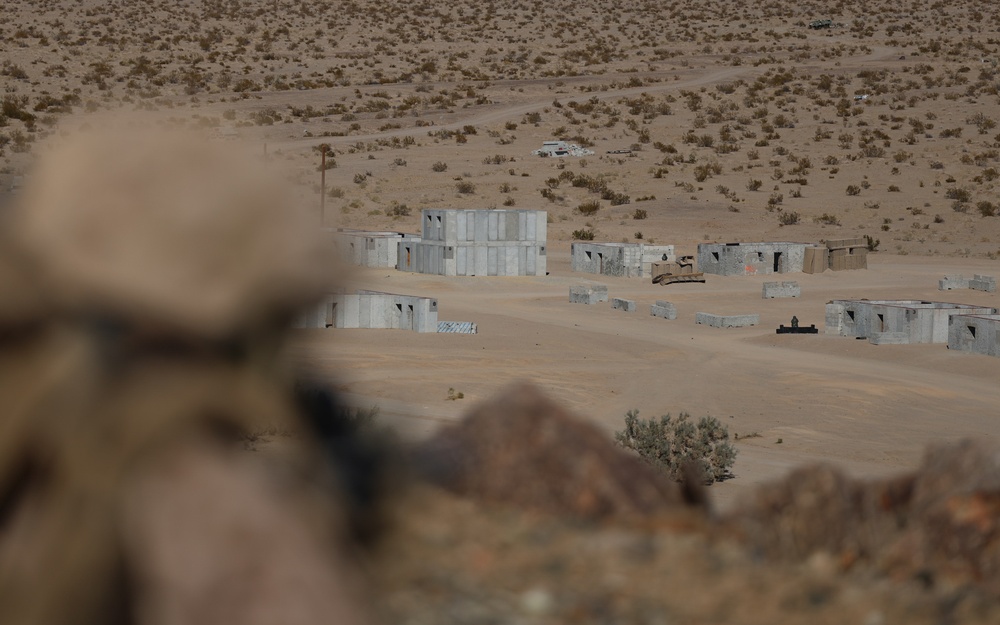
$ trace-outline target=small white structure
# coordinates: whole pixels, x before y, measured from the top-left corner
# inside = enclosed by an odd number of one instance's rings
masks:
[[[384,268],[395,268],[398,263],[398,251],[400,242],[415,242],[420,240],[419,235],[387,231],[367,231],[347,229],[337,229],[332,235],[337,250],[342,260],[349,264],[367,267]]]
[[[575,144],[568,143],[560,140],[544,141],[542,148],[532,152],[533,155],[545,157],[553,157],[573,156],[577,157],[584,156],[593,155],[594,151]]]
[[[672,261],[676,260],[673,245],[648,245],[636,243],[602,243],[576,242],[571,245],[571,269],[576,272],[582,272],[621,277],[652,277],[652,264],[657,262]]]
[[[299,328],[347,328],[402,329],[425,333],[438,332],[438,303],[436,299],[363,290],[353,293],[334,293],[301,314],[294,327]]]

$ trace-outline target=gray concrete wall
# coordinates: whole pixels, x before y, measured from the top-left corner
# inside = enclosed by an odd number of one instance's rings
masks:
[[[762,294],[762,299],[779,298],[786,298],[799,297],[801,294],[801,289],[798,283],[793,281],[785,281],[781,282],[767,282],[763,283]]]
[[[636,304],[634,300],[631,300],[619,298],[612,298],[611,305],[613,309],[620,310],[627,312],[636,312]]]
[[[576,272],[592,273],[617,277],[651,277],[651,266],[653,262],[661,262],[666,255],[666,260],[675,260],[674,246],[670,245],[655,246],[633,243],[602,243],[576,242],[571,245],[571,269]]]
[[[908,336],[908,343],[946,343],[948,339],[949,318],[956,315],[990,315],[999,312],[994,308],[939,302],[903,300],[869,301],[861,300],[834,300],[826,305],[826,334],[868,338],[885,333],[898,333]]]
[[[669,302],[663,301],[656,301],[656,303],[651,306],[651,316],[659,317],[670,320],[675,320],[677,317],[677,313],[675,305]]]
[[[606,285],[596,285],[570,286],[569,299],[569,303],[579,303],[592,305],[601,302],[608,301],[608,291]]]
[[[336,293],[328,295],[320,302],[304,311],[294,325],[298,328],[348,328],[403,329],[424,333],[437,332],[438,320],[437,300],[431,298],[367,291],[359,291],[355,293]]]
[[[983,315],[979,316],[967,315],[956,315],[949,318],[948,348],[996,357],[1000,357],[1000,315]]]
[[[697,257],[698,271],[720,275],[767,275],[777,273],[803,272],[803,263],[807,244],[787,242],[763,242],[761,243],[702,243],[698,245]]]
[[[709,313],[697,312],[695,320],[697,324],[702,324],[714,327],[745,327],[759,325],[759,314],[737,315],[717,315]]]
[[[996,277],[990,276],[975,274],[973,278],[969,283],[969,288],[975,290],[990,292],[996,292]]]

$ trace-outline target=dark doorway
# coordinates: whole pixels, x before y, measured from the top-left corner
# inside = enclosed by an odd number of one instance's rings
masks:
[[[327,328],[335,326],[336,321],[337,303],[333,302],[327,312],[327,318],[325,322],[325,325]]]
[[[878,331],[880,332],[884,332],[885,325],[884,318],[884,314],[877,314],[878,324]]]
[[[781,270],[781,262],[780,260],[782,256],[782,252],[775,252],[773,258],[773,271],[778,274]]]

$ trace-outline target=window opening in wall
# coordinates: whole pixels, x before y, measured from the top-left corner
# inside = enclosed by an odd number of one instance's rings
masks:
[[[585,251],[586,257],[588,261],[592,261],[592,252],[588,251]]]
[[[764,253],[762,252],[757,252],[757,261],[760,262],[764,262]]]
[[[717,252],[713,252],[711,253],[714,261],[717,262],[719,261],[719,253]]]
[[[973,339],[976,338],[976,327],[971,325],[970,325],[968,326],[967,326],[969,333]]]
[[[855,322],[855,312],[852,310],[847,310],[846,312],[848,317],[851,322]]]
[[[879,332],[883,332],[885,327],[884,316],[884,314],[877,314],[878,324],[878,330]]]

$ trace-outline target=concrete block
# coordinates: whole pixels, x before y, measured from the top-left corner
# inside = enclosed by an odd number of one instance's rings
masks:
[[[676,307],[671,303],[664,301],[658,301],[652,306],[650,315],[670,320],[675,320],[677,317]]]
[[[717,315],[709,313],[699,312],[696,315],[696,324],[702,324],[714,327],[745,327],[759,325],[759,314],[735,315]]]
[[[882,332],[871,334],[868,338],[869,343],[874,345],[891,344],[897,345],[910,343],[910,338],[908,333],[900,332]]]
[[[613,309],[622,310],[626,312],[636,312],[636,304],[634,300],[630,300],[619,298],[614,298],[610,301]]]
[[[762,299],[799,297],[802,292],[798,283],[793,281],[785,281],[781,282],[763,282]]]
[[[570,303],[594,304],[608,301],[607,285],[586,285],[584,286],[576,286],[570,287],[569,299]]]
[[[969,279],[959,275],[957,276],[946,276],[941,280],[939,280],[939,290],[945,290],[966,289],[970,288],[970,283]]]
[[[996,278],[991,276],[975,274],[972,280],[969,281],[969,288],[975,290],[990,292],[996,292]]]

